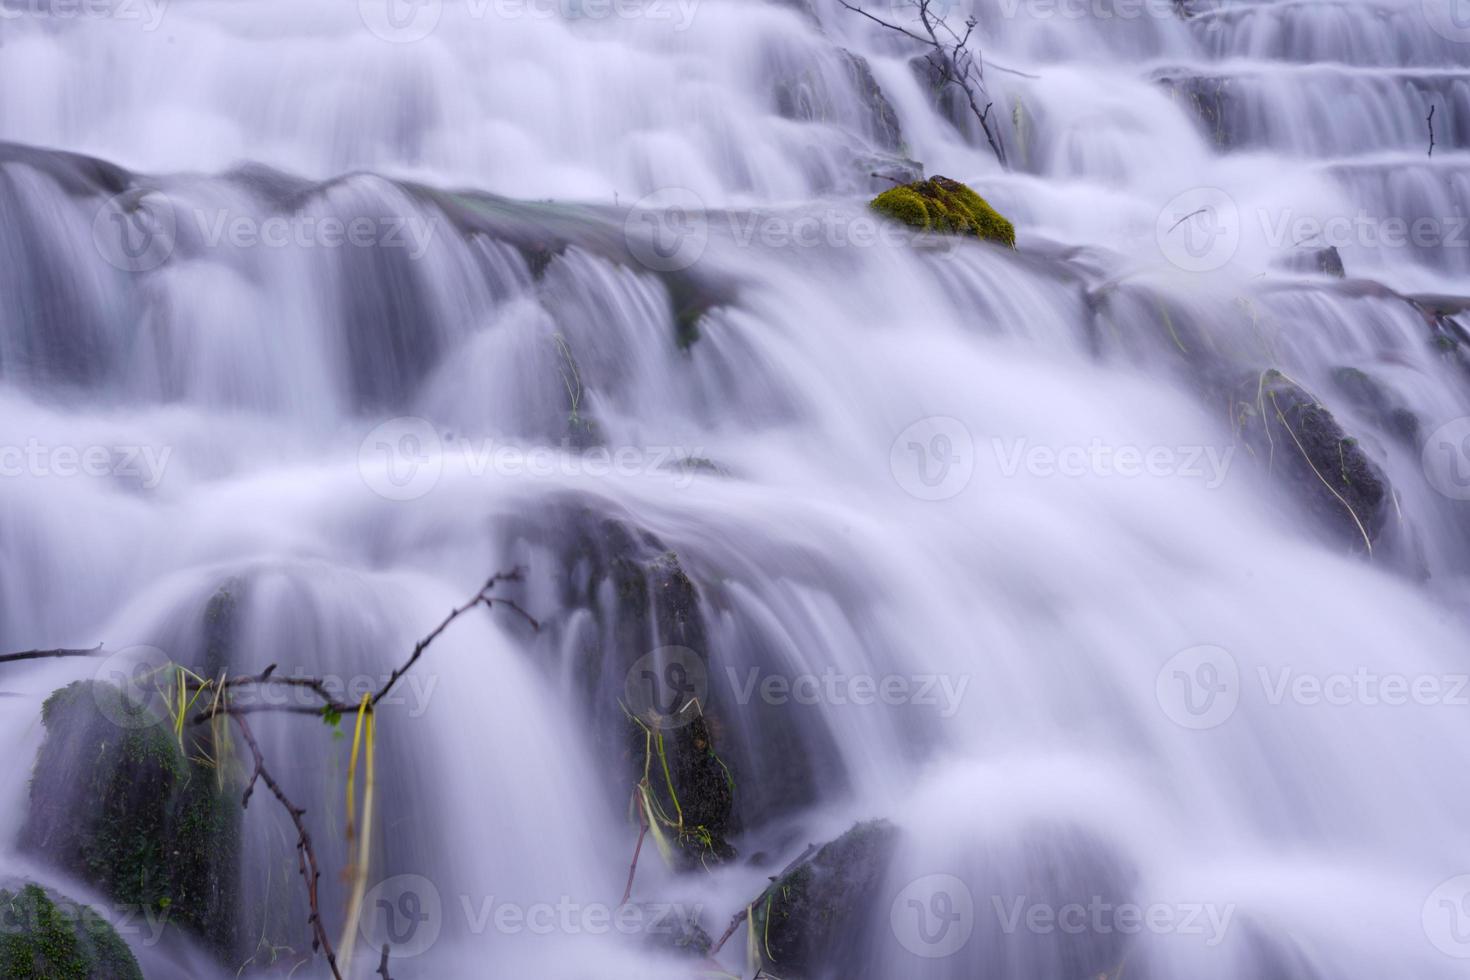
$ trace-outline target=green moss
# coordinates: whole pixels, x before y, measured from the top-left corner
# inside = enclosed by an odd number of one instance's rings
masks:
[[[109,923],[89,907],[52,894],[33,884],[26,884],[17,891],[0,889],[0,976],[16,980],[143,980],[143,975],[130,950]]]
[[[877,212],[909,226],[933,232],[974,236],[1015,247],[1015,230],[1013,224],[997,212],[979,195],[966,185],[942,176],[936,176],[929,179],[895,187],[885,191],[874,198],[870,205]]]
[[[22,846],[88,882],[115,901],[141,908],[169,909],[169,925],[179,924],[205,940],[223,959],[233,955],[236,938],[234,919],[240,812],[232,786],[219,786],[213,769],[184,757],[171,728],[149,706],[138,704],[117,687],[97,681],[77,681],[49,696],[41,713],[46,732],[31,783],[29,812],[21,836]]]

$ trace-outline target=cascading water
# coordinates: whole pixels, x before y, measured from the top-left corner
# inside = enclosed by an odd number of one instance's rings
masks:
[[[521,566],[524,580],[499,585],[540,627],[499,606],[456,619],[375,713],[377,763],[362,917],[343,976],[371,976],[388,941],[392,977],[671,976],[1082,978],[1458,976],[1470,951],[1470,796],[1454,787],[1470,760],[1463,587],[1470,564],[1470,359],[1470,28],[1455,0],[982,1],[943,5],[950,24],[973,16],[1004,170],[966,108],[933,92],[919,44],[834,3],[657,0],[619,5],[377,0],[78,4],[0,0],[0,651],[105,646],[94,656],[0,663],[0,880],[33,879],[110,915],[149,978],[330,973],[310,945],[294,825],[263,787],[211,853],[224,885],[138,906],[91,865],[56,861],[46,788],[85,770],[45,771],[43,701],[73,680],[103,678],[149,696],[166,662],[200,673],[326,677],[355,704],[491,572]],[[323,719],[302,692],[276,687],[277,708],[249,715],[265,760],[312,827],[326,928],[340,952],[359,861],[343,827],[355,718]],[[900,234],[866,208],[873,193],[924,172],[965,180],[1017,225],[1017,246]],[[701,857],[689,867],[668,829],[640,839],[639,769],[699,788],[675,807]],[[183,737],[234,805],[250,768],[247,745],[201,724]],[[808,846],[836,841],[797,873],[838,882],[786,929],[766,889]],[[662,732],[628,738],[646,669],[697,694]],[[716,938],[739,912],[736,936],[709,957],[688,919]],[[912,29],[918,11],[899,0],[869,11]]]

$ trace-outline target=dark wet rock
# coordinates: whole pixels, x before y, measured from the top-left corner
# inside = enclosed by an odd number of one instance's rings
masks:
[[[1373,376],[1357,368],[1343,366],[1332,371],[1333,383],[1344,398],[1378,427],[1410,446],[1417,447],[1419,442],[1420,422],[1416,414],[1403,403],[1393,391]]]
[[[807,980],[820,976],[860,976],[854,954],[860,944],[854,942],[878,899],[878,893],[897,840],[898,830],[885,819],[860,823],[775,878],[769,888],[751,906],[752,926],[756,931],[755,947],[766,970],[787,980]]]
[[[1245,378],[1234,389],[1232,418],[1244,448],[1274,476],[1289,483],[1326,529],[1354,551],[1370,551],[1388,523],[1390,491],[1385,474],[1364,452],[1358,440],[1349,436],[1324,404],[1282,372],[1272,369]]]
[[[1228,123],[1233,108],[1234,88],[1229,77],[1192,75],[1166,75],[1157,79],[1175,101],[1185,106],[1197,121],[1206,137],[1219,148],[1229,148],[1234,141]]]
[[[676,824],[660,828],[668,843],[667,855],[677,866],[689,868],[725,861],[736,854],[728,839],[733,831],[734,779],[718,747],[718,705],[709,696],[708,641],[697,588],[676,555],[655,536],[626,523],[585,511],[570,516],[575,528],[566,556],[566,605],[590,609],[599,620],[604,641],[584,651],[578,674],[601,740],[623,747],[614,788],[630,793],[646,776],[655,812]],[[642,703],[629,704],[629,684],[641,684],[639,665],[649,671],[654,693],[651,704],[664,695],[665,671],[677,670],[680,682],[688,681],[697,704],[670,708],[668,715],[649,716],[641,713]]]
[[[21,849],[44,858],[95,887],[116,902],[169,912],[169,921],[194,931],[223,957],[232,953],[237,940],[234,920],[240,815],[239,801],[229,781],[221,789],[211,769],[185,758],[170,726],[158,714],[113,685],[91,680],[74,682],[47,698],[42,717],[46,732],[32,779],[28,814],[20,836]]]
[[[875,145],[884,150],[899,152],[905,148],[905,142],[898,114],[887,98],[873,74],[870,66],[865,58],[846,49],[839,49],[849,74],[850,81],[862,100],[868,112],[869,135]]]
[[[143,975],[129,948],[109,923],[93,909],[32,883],[8,882],[0,886],[0,977],[22,980],[143,980]]]
[[[1341,279],[1345,277],[1345,269],[1338,249],[1334,245],[1318,248],[1302,248],[1288,255],[1282,262],[1282,266],[1291,271],[1307,273],[1316,273]]]
[[[98,680],[77,681],[53,693],[43,705],[42,722],[46,733],[35,764],[26,819],[20,835],[20,846],[92,885],[115,902],[168,912],[168,924],[190,930],[227,963],[237,951],[241,809],[235,780],[221,777],[209,761],[220,757],[210,725],[193,726],[180,738],[161,710],[117,686]],[[190,642],[198,655],[191,667],[200,676],[218,676],[228,670],[233,659],[240,582],[229,580],[207,600]],[[137,680],[138,690],[170,687],[168,674],[158,674]]]

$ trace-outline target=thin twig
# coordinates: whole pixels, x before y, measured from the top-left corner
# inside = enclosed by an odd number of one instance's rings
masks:
[[[235,676],[221,681],[196,682],[199,687],[218,687],[228,690],[276,684],[302,689],[315,695],[321,702],[316,705],[285,705],[271,704],[229,705],[228,710],[232,714],[275,712],[318,715],[326,711],[347,715],[358,710],[359,704],[349,704],[333,697],[324,680],[317,677],[274,677],[278,665],[272,664],[259,674]],[[489,594],[498,583],[522,581],[522,571],[518,568],[491,576],[474,596],[464,604],[455,608],[428,634],[416,643],[407,660],[392,672],[382,686],[369,700],[369,708],[373,709],[389,694],[399,681],[417,662],[429,646],[457,619],[479,606],[490,608],[496,605],[503,605],[526,620],[534,630],[539,630],[539,622],[513,600]],[[203,710],[191,720],[195,724],[206,722],[225,709],[227,702],[221,699]]]
[[[1432,158],[1433,151],[1436,144],[1433,123],[1433,118],[1436,106],[1431,104],[1426,120],[1428,126],[1429,140],[1428,156]]]
[[[631,897],[635,876],[642,847],[650,826],[642,805],[638,809],[640,817],[640,829],[630,866],[624,893],[619,906],[626,905]]]
[[[456,619],[480,605],[490,608],[496,603],[504,605],[524,618],[534,629],[539,630],[539,622],[512,600],[491,597],[489,593],[499,582],[508,581],[519,582],[523,576],[520,568],[507,572],[497,573],[489,578],[476,595],[465,604],[452,610],[438,626],[417,643],[407,661],[393,672],[382,688],[371,698],[370,705],[375,707],[390,692],[397,682],[417,661],[430,644]]]
[[[6,663],[48,658],[77,657],[87,657],[96,656],[103,648],[103,644],[99,643],[96,647],[88,649],[68,649],[34,650],[16,653],[0,655],[0,663]]]
[[[252,754],[253,770],[242,796],[242,808],[247,807],[258,780],[263,781],[291,818],[298,832],[297,848],[300,872],[306,884],[310,911],[309,924],[313,933],[313,950],[323,951],[334,979],[343,980],[336,962],[336,956],[323,924],[318,902],[318,887],[321,875],[309,832],[303,820],[305,811],[292,803],[266,767],[259,745],[243,715],[231,713]]]
[[[984,62],[969,47],[977,21],[972,17],[966,19],[964,35],[957,34],[943,17],[934,15],[930,7],[932,0],[914,0],[925,34],[920,34],[901,25],[875,15],[849,0],[838,0],[839,4],[871,21],[931,48],[933,53],[926,56],[939,88],[953,83],[963,91],[971,113],[977,121],[999,163],[1009,170],[1007,156],[997,133],[991,126],[990,112],[994,103],[987,101],[982,109],[977,93],[985,91]],[[1024,77],[1038,77],[1013,69],[995,66],[999,70]],[[948,35],[951,45],[940,39],[939,31]]]
[[[382,948],[380,961],[377,973],[384,980],[392,980],[391,976],[388,969],[389,960],[390,946],[385,943]]]

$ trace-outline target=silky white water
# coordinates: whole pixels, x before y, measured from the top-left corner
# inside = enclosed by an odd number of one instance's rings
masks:
[[[710,965],[656,950],[596,919],[619,906],[639,830],[582,695],[587,651],[616,641],[584,595],[581,524],[611,518],[676,554],[697,593],[733,773],[739,857],[710,871],[676,874],[642,851],[633,900],[696,910],[714,937],[806,845],[886,817],[901,829],[865,919],[831,963],[834,976],[996,978],[1458,977],[1470,944],[1454,879],[1470,870],[1470,691],[1463,690],[1469,534],[1460,475],[1470,388],[1459,346],[1470,323],[1470,33],[1452,7],[1408,0],[1171,4],[955,3],[949,19],[975,16],[1006,171],[963,115],[954,121],[907,63],[920,49],[834,3],[650,2],[612,14],[468,2],[5,3],[0,21],[0,651],[103,645],[106,665],[189,649],[206,605],[228,583],[241,585],[233,665],[376,683],[491,572],[521,565],[528,575],[510,594],[543,624],[533,633],[504,609],[458,621],[381,713],[381,809],[370,882],[410,877],[433,896],[432,938],[380,921],[362,929],[350,976],[372,976],[384,927],[398,944],[393,977],[692,977]],[[1316,526],[1294,487],[1239,439],[1216,371],[1279,369],[1318,397],[1392,486],[1386,529],[1371,555]],[[68,681],[105,669],[93,658],[0,665],[0,863],[107,908],[106,897],[37,863],[15,846],[42,731],[40,701]],[[272,767],[306,806],[325,863],[323,913],[334,934],[345,917],[341,826],[350,740],[334,740],[318,718],[272,717],[255,723]],[[871,173],[916,162],[967,182],[1017,225],[1017,246],[881,234]],[[305,916],[292,840],[274,800],[258,791],[247,815],[242,912],[285,903]],[[122,930],[151,977],[233,976],[190,943]],[[497,234],[507,223],[576,228],[540,269]],[[716,296],[688,340],[668,273],[697,275]],[[900,126],[900,138],[876,114],[844,51],[860,54]],[[493,910],[563,908],[547,928],[507,925]],[[118,251],[130,221],[168,221],[142,252]],[[1186,685],[1228,669],[1229,712]],[[568,416],[594,419],[606,455],[568,438]],[[716,957],[720,969],[749,976],[743,930]],[[1347,396],[1344,369],[1367,373],[1384,407]],[[1346,278],[1317,271],[1316,250],[1336,246]],[[250,863],[276,846],[290,859],[273,878]],[[673,253],[650,251],[643,229],[678,232]],[[1055,921],[1063,909],[1107,906],[1097,919]],[[769,677],[812,695],[771,697]],[[912,26],[902,3],[871,9]]]

